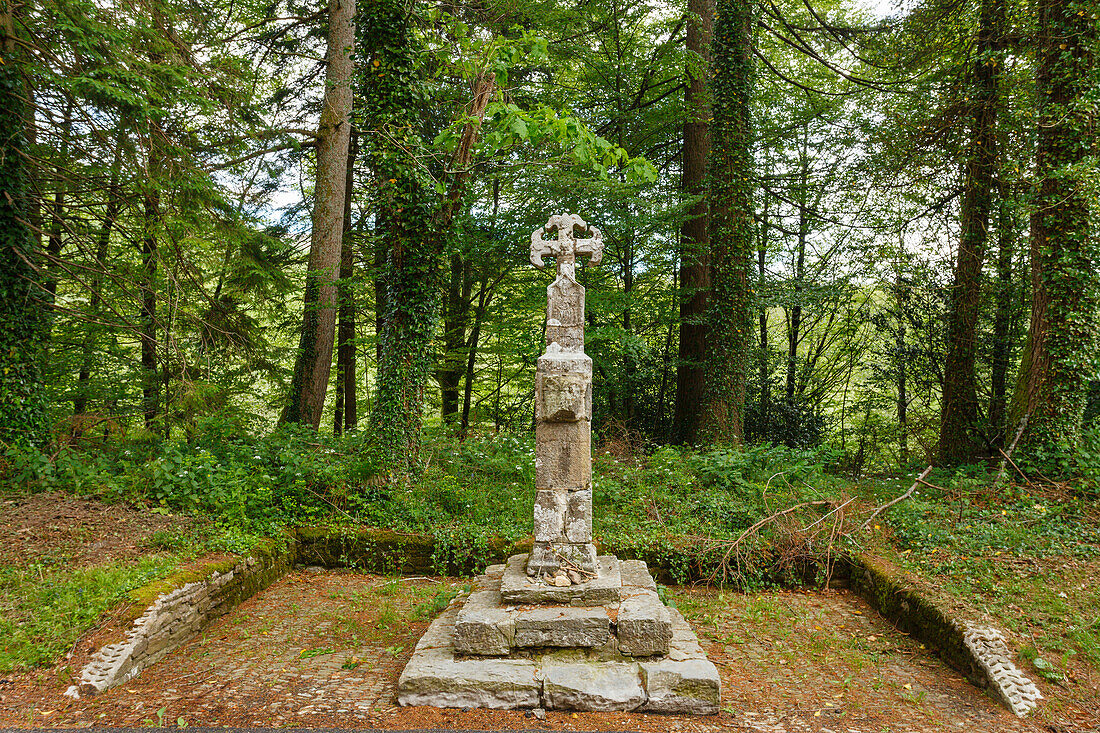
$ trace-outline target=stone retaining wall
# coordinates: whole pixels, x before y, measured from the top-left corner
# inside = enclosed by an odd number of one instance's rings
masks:
[[[68,696],[92,695],[131,679],[203,629],[207,625],[283,575],[294,565],[296,544],[290,543],[284,547],[272,543],[247,558],[211,563],[198,569],[182,573],[133,592],[131,596],[138,610],[153,596],[152,603],[135,620],[124,641],[107,645],[98,650],[81,672],[79,683],[65,691]]]
[[[1002,633],[973,619],[967,609],[953,608],[939,600],[903,572],[882,559],[865,556],[848,558],[851,586],[880,613],[899,628],[929,646],[949,665],[964,675],[975,685],[989,691],[1018,716],[1024,716],[1036,707],[1042,696],[1035,684],[1016,667],[1012,660],[1012,654]]]

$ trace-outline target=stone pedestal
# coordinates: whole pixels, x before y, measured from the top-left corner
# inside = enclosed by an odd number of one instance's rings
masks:
[[[644,561],[619,561],[612,556],[599,557],[599,581],[565,588],[535,584],[525,572],[528,556],[516,555],[505,565],[492,566],[476,580],[469,596],[457,599],[428,629],[398,681],[398,700],[401,705],[430,705],[439,707],[542,708],[566,710],[613,710],[689,714],[715,714],[720,708],[720,682],[716,667],[708,661],[692,630],[677,611],[663,606]]]
[[[535,379],[536,489],[533,550],[527,555],[516,555],[478,578],[469,597],[458,600],[431,625],[399,679],[398,700],[401,705],[431,705],[443,707],[544,708],[579,710],[640,710],[669,713],[717,713],[720,699],[719,676],[681,615],[663,605],[644,562],[597,556],[592,538],[591,425],[592,403],[592,361],[584,352],[584,289],[575,278],[576,254],[588,255],[597,264],[602,252],[601,232],[574,215],[557,215],[532,235],[531,262],[541,269],[543,255],[557,258],[557,277],[548,288],[546,351],[538,360]],[[576,230],[591,235],[578,239]]]

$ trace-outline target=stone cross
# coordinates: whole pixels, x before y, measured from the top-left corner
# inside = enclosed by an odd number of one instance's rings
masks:
[[[575,278],[576,255],[588,255],[592,264],[600,262],[603,246],[600,230],[589,226],[576,214],[552,215],[547,224],[531,234],[530,262],[542,270],[544,255],[557,258],[557,277],[547,288],[546,352],[538,359],[535,386],[536,450],[536,497],[534,509],[535,542],[527,563],[527,574],[554,577],[557,583],[581,583],[595,578],[599,570],[592,538],[591,440],[592,361],[584,352],[584,289]],[[544,237],[556,233],[555,240]],[[590,234],[577,238],[577,232]]]

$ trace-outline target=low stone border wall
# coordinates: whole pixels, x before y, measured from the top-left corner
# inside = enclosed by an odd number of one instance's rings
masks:
[[[483,572],[486,564],[500,564],[512,555],[530,551],[531,540],[516,542],[500,539],[490,539],[486,551],[463,558],[444,557],[441,569],[436,562],[437,539],[429,535],[403,533],[385,529],[354,527],[300,527],[295,530],[298,547],[298,563],[329,568],[345,567],[385,574],[433,574],[441,571],[447,574],[471,576]]]
[[[134,621],[125,641],[106,645],[98,650],[81,672],[79,683],[70,687],[65,694],[74,698],[95,694],[131,679],[240,603],[276,580],[294,566],[296,544],[292,542],[282,546],[271,543],[255,551],[247,558],[209,563],[197,569],[178,574],[131,592],[134,610],[146,609]]]
[[[967,610],[952,608],[936,600],[901,570],[879,558],[857,556],[849,558],[851,587],[859,593],[881,614],[903,631],[910,634],[933,649],[949,665],[960,672],[975,685],[990,691],[1015,714],[1022,717],[1035,708],[1042,696],[1036,685],[1015,666],[1005,636],[996,629],[969,619]]]
[[[151,585],[131,593],[137,609],[148,606],[136,619],[126,641],[104,646],[81,672],[80,682],[65,693],[71,696],[90,695],[129,680],[247,598],[275,581],[298,563],[334,568],[347,567],[382,573],[429,574],[436,572],[434,537],[367,528],[299,527],[284,545],[270,544],[246,559],[219,562]],[[1004,636],[997,630],[967,619],[967,610],[945,607],[900,570],[880,558],[853,556],[838,560],[832,569],[831,586],[852,588],[895,625],[929,646],[947,663],[979,687],[988,689],[1020,717],[1033,710],[1042,696],[1036,686],[1015,666]],[[694,579],[698,572],[688,554],[653,548],[600,546],[624,559],[645,559],[657,579],[669,583],[686,573]],[[508,556],[530,549],[530,541],[515,543],[499,539],[489,547],[490,561],[502,561]],[[451,560],[444,571],[467,575],[484,568],[465,567],[473,562]],[[817,565],[805,569],[806,582],[811,584],[818,571]]]

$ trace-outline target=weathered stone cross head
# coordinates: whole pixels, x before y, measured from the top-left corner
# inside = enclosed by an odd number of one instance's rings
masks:
[[[575,214],[559,214],[550,216],[548,223],[543,227],[534,231],[531,237],[530,262],[539,269],[544,269],[543,256],[552,256],[556,258],[558,276],[562,275],[575,280],[575,262],[577,254],[589,256],[591,264],[598,264],[602,258],[603,246],[602,234],[598,228],[588,226],[580,216]],[[591,232],[591,236],[578,239],[575,230],[583,232]],[[543,235],[557,233],[557,239],[546,240]]]

